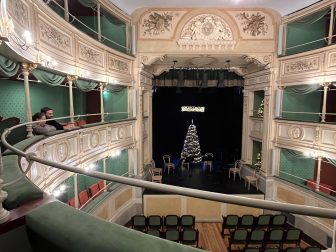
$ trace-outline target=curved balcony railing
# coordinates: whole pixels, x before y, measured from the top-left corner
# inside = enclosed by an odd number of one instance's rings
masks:
[[[9,149],[18,155],[26,158],[29,163],[36,162],[63,170],[94,177],[105,180],[133,186],[162,191],[180,195],[188,196],[203,199],[234,204],[271,210],[286,212],[303,215],[313,216],[327,218],[336,219],[336,209],[328,209],[320,207],[315,207],[302,205],[277,202],[266,200],[252,199],[239,196],[229,195],[205,191],[193,189],[186,190],[186,188],[169,185],[154,183],[137,179],[102,173],[102,172],[86,170],[72,165],[67,165],[48,160],[44,158],[38,157],[33,153],[22,151],[9,144],[6,139],[11,130],[19,126],[16,126],[5,130],[1,137],[1,140],[5,147]]]

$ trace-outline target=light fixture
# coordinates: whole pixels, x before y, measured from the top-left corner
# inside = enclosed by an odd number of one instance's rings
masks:
[[[54,69],[58,64],[56,60],[47,55],[42,55],[44,54],[40,55],[39,59],[39,63],[43,66],[45,67],[52,68]]]
[[[8,29],[8,33],[9,41],[13,42],[17,45],[23,50],[28,50],[33,43],[31,32],[27,30],[25,30],[21,36],[22,37],[18,37],[13,31],[14,29],[14,25],[11,23],[13,22],[7,21],[9,22],[8,26],[10,26],[6,29]]]

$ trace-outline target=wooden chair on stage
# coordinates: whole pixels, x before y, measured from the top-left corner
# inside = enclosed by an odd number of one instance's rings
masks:
[[[167,168],[168,169],[168,173],[169,175],[171,168],[174,174],[175,167],[174,163],[171,163],[170,158],[170,156],[168,155],[164,155],[163,158],[164,168],[164,172]]]
[[[233,174],[234,182],[235,180],[236,174],[238,174],[241,180],[241,168],[244,162],[241,160],[236,160],[234,166],[235,167],[229,168],[229,179],[230,177],[231,172]]]

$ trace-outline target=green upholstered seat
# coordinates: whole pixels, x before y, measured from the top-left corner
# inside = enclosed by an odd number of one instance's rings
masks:
[[[25,177],[20,180],[12,185],[6,186],[2,189],[8,193],[8,197],[6,199],[3,203],[5,208],[9,210],[13,209],[27,202],[43,197],[43,191],[40,189],[26,177]],[[1,178],[6,183],[10,182],[23,175],[23,173],[18,163],[18,156],[15,155],[3,156],[3,165],[4,169]]]
[[[42,135],[35,135],[37,136],[33,136],[15,144],[14,147],[18,149],[23,151],[31,145],[39,141],[44,138],[46,137]],[[12,150],[6,149],[8,150],[4,151],[3,155],[16,155]]]
[[[177,251],[200,251],[200,250],[148,235],[144,233],[135,231],[131,229],[99,219],[81,211],[72,208],[60,202],[53,202],[34,210],[26,216],[26,224],[28,231],[30,242],[34,251],[47,251],[92,252],[97,251],[101,252],[122,251],[135,251],[139,252],[158,251],[164,252]]]

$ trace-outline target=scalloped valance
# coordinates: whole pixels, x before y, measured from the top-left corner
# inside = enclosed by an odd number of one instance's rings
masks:
[[[17,74],[18,70],[20,66],[20,64],[9,59],[2,55],[0,55],[0,75],[6,77],[11,77]]]
[[[42,83],[53,86],[58,86],[62,84],[65,78],[65,76],[64,76],[49,72],[39,69],[33,69],[32,72],[35,78],[42,82]]]

